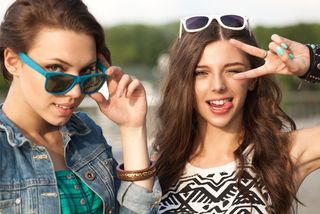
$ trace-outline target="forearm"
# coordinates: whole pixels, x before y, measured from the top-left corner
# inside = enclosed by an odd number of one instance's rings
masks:
[[[150,167],[150,163],[147,144],[146,127],[142,126],[143,127],[120,127],[121,138],[123,147],[123,155],[124,169],[129,171],[145,169]],[[139,181],[134,181],[134,183],[143,187],[152,192],[153,181],[153,177],[147,179]]]

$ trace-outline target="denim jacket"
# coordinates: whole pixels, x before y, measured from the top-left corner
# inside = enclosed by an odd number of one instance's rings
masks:
[[[64,136],[65,150],[65,159],[67,167],[71,170],[91,188],[102,200],[106,213],[151,213],[156,212],[157,207],[161,199],[161,191],[158,179],[156,178],[154,184],[153,191],[149,192],[144,188],[130,182],[119,181],[115,175],[115,168],[117,163],[112,154],[111,149],[103,136],[101,128],[94,123],[86,114],[78,112],[74,114],[68,122],[60,128]],[[0,106],[0,214],[18,214],[22,213],[35,214],[56,214],[60,213],[60,204],[56,180],[53,165],[49,155],[44,147],[36,146],[22,134],[22,133],[6,116],[2,110],[2,106]]]

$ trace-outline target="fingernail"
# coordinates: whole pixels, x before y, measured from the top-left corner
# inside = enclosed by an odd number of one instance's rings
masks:
[[[288,49],[288,47],[285,43],[281,43],[281,47],[285,49]]]
[[[277,54],[280,56],[282,56],[284,53],[283,49],[281,47],[277,47],[276,50]]]
[[[290,53],[289,56],[290,59],[294,59],[294,54]]]

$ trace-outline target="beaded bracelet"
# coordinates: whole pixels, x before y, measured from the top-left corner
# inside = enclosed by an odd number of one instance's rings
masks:
[[[156,165],[154,161],[150,161],[150,165],[148,168],[140,170],[134,170],[130,171],[124,170],[124,164],[121,164],[117,166],[117,176],[120,180],[129,181],[137,181],[146,179],[152,177],[156,172]]]
[[[320,81],[320,45],[311,44],[307,44],[308,50],[309,48],[310,60],[310,66],[308,70],[303,76],[299,76],[299,78],[311,83],[319,83]]]

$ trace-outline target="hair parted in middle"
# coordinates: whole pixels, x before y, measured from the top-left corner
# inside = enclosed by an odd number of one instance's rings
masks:
[[[157,115],[159,120],[153,149],[159,153],[159,159],[157,163],[159,179],[164,192],[168,191],[168,188],[176,183],[182,174],[187,161],[189,161],[192,154],[198,146],[195,142],[196,137],[199,133],[197,118],[197,113],[195,109],[195,98],[194,85],[195,81],[194,72],[200,59],[204,49],[210,43],[222,40],[236,39],[253,46],[258,46],[253,34],[246,30],[233,30],[222,28],[215,20],[205,29],[195,33],[184,32],[181,38],[176,40],[170,50],[170,54],[168,72],[164,81],[161,100]],[[248,91],[243,110],[243,137],[238,148],[234,154],[240,166],[237,172],[238,184],[244,171],[244,163],[243,152],[251,144],[254,153],[252,162],[256,175],[256,187],[261,192],[258,182],[262,181],[266,186],[271,198],[273,207],[276,213],[288,213],[295,198],[296,189],[294,185],[293,170],[293,165],[289,155],[290,143],[288,132],[297,129],[294,121],[281,109],[280,104],[282,97],[281,91],[273,76],[269,75],[256,78],[255,89]],[[264,60],[244,53],[250,63],[251,68],[255,68],[264,64]]]

